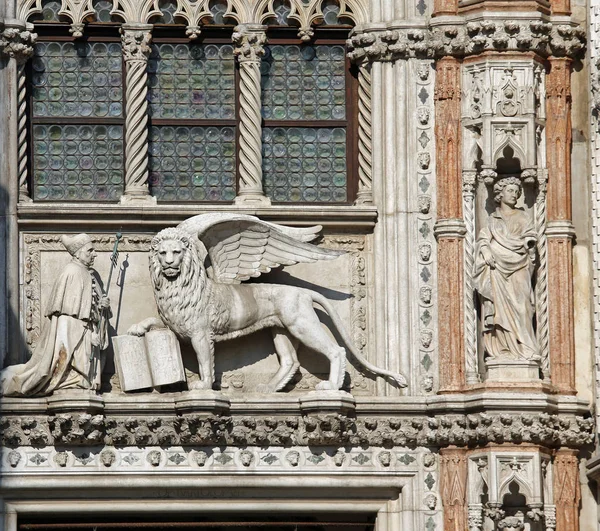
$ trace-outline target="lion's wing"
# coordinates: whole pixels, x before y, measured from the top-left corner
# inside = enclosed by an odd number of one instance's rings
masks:
[[[335,259],[345,251],[323,249],[301,240],[312,234],[311,240],[315,238],[315,228],[301,229],[297,239],[289,234],[295,235],[292,229],[265,222],[251,216],[236,216],[232,218],[224,217],[205,224],[199,232],[194,231],[207,249],[212,267],[207,271],[213,280],[224,283],[239,283],[252,277],[256,277],[282,265],[289,265]],[[189,231],[192,226],[191,222],[185,229]],[[194,228],[198,228],[198,223]]]

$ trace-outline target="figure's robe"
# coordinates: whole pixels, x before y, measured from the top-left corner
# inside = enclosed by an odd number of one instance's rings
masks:
[[[41,328],[41,333],[35,350],[27,363],[6,368],[0,375],[1,388],[3,396],[24,396],[49,395],[55,390],[72,388],[99,389],[101,371],[100,350],[106,346],[106,336],[99,329],[100,316],[97,303],[101,294],[91,274],[91,270],[78,262],[72,260],[63,270],[53,286]]]
[[[477,244],[474,276],[475,286],[483,302],[482,315],[485,347],[489,356],[499,359],[539,359],[537,344],[533,324],[535,309],[532,282],[533,263],[528,249],[535,245],[536,233],[531,218],[520,209],[514,209],[511,214],[503,214],[498,210],[490,215],[487,228],[482,229]],[[495,267],[491,267],[484,261],[482,247],[487,247],[495,261]]]

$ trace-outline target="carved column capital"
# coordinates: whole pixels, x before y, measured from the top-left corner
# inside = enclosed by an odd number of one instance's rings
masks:
[[[122,43],[123,54],[125,62],[136,61],[141,61],[146,62],[150,54],[151,50],[150,44],[152,40],[151,30],[153,26],[145,24],[126,24],[121,27]]]
[[[24,64],[33,54],[33,48],[37,39],[37,34],[27,30],[23,24],[6,24],[0,35],[0,52],[16,60],[18,64]]]
[[[266,33],[267,26],[257,24],[242,24],[235,27],[232,40],[234,44],[234,54],[240,63],[245,62],[259,62],[264,54],[264,47],[267,42]]]

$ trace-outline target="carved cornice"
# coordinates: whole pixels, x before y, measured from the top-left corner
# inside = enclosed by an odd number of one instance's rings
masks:
[[[532,443],[551,448],[560,447],[577,448],[591,444],[594,437],[594,420],[575,415],[486,413],[404,417],[363,417],[353,418],[338,414],[274,416],[222,416],[202,414],[117,416],[81,413],[61,413],[52,416],[4,415],[0,421],[0,433],[2,445],[7,447],[64,445],[87,446],[102,444],[117,446],[198,446],[217,445],[240,446],[363,446],[398,446],[475,447],[493,443]]]
[[[464,57],[491,51],[502,52],[532,52],[542,57],[561,57],[580,58],[585,53],[585,32],[583,28],[574,23],[556,19],[533,19],[516,21],[507,19],[479,20],[468,21],[462,18],[453,17],[441,22],[420,27],[390,29],[372,28],[366,27],[356,33],[348,40],[349,56],[354,62],[369,61],[392,61],[414,57],[429,58],[438,58],[446,56]]]
[[[0,33],[0,53],[4,54],[11,58],[14,58],[19,64],[23,64],[33,55],[33,47],[37,39],[37,34],[27,30],[25,27],[12,27],[7,25]]]

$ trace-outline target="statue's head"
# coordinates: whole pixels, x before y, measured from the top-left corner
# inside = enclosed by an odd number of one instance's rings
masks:
[[[498,179],[494,185],[494,199],[497,204],[504,203],[514,207],[522,194],[523,190],[521,180],[516,177],[503,177],[505,178]]]
[[[168,278],[175,278],[180,275],[190,251],[190,241],[187,235],[176,228],[167,228],[158,233],[152,240],[151,245],[151,253],[160,267],[161,274]]]
[[[91,238],[87,234],[83,233],[82,234],[72,235],[63,235],[60,239],[67,250],[75,259],[77,261],[87,267],[91,267],[97,255]]]

